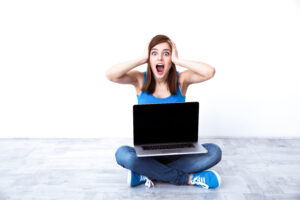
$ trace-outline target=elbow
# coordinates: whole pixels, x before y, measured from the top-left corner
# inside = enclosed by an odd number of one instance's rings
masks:
[[[110,81],[113,81],[113,78],[110,71],[108,71],[110,70],[106,71],[105,76],[106,74],[106,78]]]
[[[212,66],[208,76],[209,78],[210,79],[214,77],[216,72],[215,68],[213,67]]]

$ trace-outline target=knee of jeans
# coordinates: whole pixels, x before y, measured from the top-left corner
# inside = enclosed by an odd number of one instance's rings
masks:
[[[123,167],[128,168],[126,169],[131,169],[133,168],[135,164],[134,164],[136,159],[136,155],[135,151],[132,147],[128,146],[122,146],[118,148],[115,154],[115,156],[117,163]]]
[[[217,144],[211,143],[207,144],[204,145],[212,156],[215,158],[216,162],[219,162],[221,160],[222,156],[222,151],[220,147]]]

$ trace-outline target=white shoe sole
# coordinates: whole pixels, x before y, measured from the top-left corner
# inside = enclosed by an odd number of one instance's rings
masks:
[[[128,186],[132,187],[131,186],[131,174],[132,174],[130,170],[128,171],[127,182]]]

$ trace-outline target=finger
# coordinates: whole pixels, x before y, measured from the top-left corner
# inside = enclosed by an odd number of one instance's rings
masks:
[[[176,44],[172,41],[172,45],[176,48]]]
[[[172,47],[174,44],[175,43],[171,40],[167,40],[171,43]]]

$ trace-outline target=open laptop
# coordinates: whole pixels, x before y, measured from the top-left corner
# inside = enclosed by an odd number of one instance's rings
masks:
[[[138,157],[159,156],[189,154],[207,153],[207,150],[202,145],[198,143],[199,102],[185,102],[183,103],[174,103],[152,104],[141,104],[133,106],[133,143]]]

